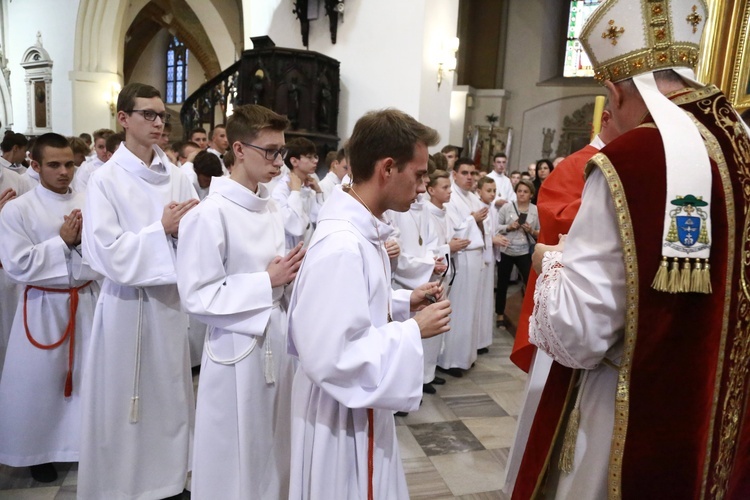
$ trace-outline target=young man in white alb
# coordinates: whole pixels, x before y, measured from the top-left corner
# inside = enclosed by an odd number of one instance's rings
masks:
[[[318,161],[315,144],[306,138],[296,138],[288,142],[288,154],[285,161],[289,169],[289,173],[282,175],[272,189],[272,197],[279,205],[284,215],[284,221],[287,249],[291,249],[301,242],[305,245],[309,243],[317,221],[319,210],[323,203],[323,196],[322,191],[314,175]]]
[[[84,211],[83,244],[84,256],[92,267],[105,276],[96,311],[83,397],[83,434],[78,479],[79,499],[164,498],[182,493],[189,469],[191,432],[194,416],[194,399],[187,340],[187,316],[181,309],[176,282],[175,262],[180,219],[199,202],[191,183],[168,160],[157,146],[167,112],[158,90],[148,85],[132,83],[125,86],[118,97],[117,118],[126,135],[125,141],[103,168],[93,174],[88,184]]]
[[[463,377],[463,370],[469,369],[476,359],[478,338],[475,312],[479,298],[479,287],[483,262],[483,251],[484,245],[483,222],[490,212],[471,191],[474,184],[473,177],[475,167],[472,161],[466,158],[459,158],[454,165],[454,183],[452,187],[451,201],[446,206],[447,214],[454,236],[470,240],[469,246],[458,252],[454,259],[456,274],[451,291],[454,313],[452,319],[453,327],[450,335],[445,337],[443,351],[437,361],[441,371],[456,377]]]
[[[350,170],[346,156],[345,148],[341,148],[336,154],[329,167],[329,171],[324,178],[320,181],[319,185],[323,193],[323,197],[324,201],[329,198],[334,188],[342,183],[342,179],[348,174]]]
[[[32,477],[38,481],[51,482],[58,477],[52,462],[78,462],[81,431],[81,388],[99,287],[95,280],[101,277],[83,263],[80,250],[83,197],[69,188],[75,172],[73,153],[65,137],[54,133],[47,133],[37,138],[32,154],[32,168],[39,173],[40,184],[33,190],[7,203],[0,213],[0,259],[9,277],[24,287],[12,327],[5,365],[0,380],[0,463],[17,467],[30,465]]]
[[[392,109],[368,113],[357,122],[347,147],[354,180],[351,189],[335,190],[321,211],[319,223],[296,282],[289,314],[290,353],[298,356],[300,364],[295,376],[292,400],[292,456],[289,499],[336,499],[369,498],[409,498],[396,437],[393,411],[416,411],[422,396],[423,357],[421,340],[449,330],[450,304],[441,299],[441,288],[435,283],[424,284],[413,291],[392,289],[389,259],[383,244],[394,230],[381,219],[386,210],[406,211],[419,193],[424,191],[423,177],[427,169],[427,147],[438,142],[437,133],[400,111]],[[430,305],[429,295],[439,302]],[[412,319],[409,311],[418,311]]]
[[[257,104],[235,107],[226,128],[237,160],[230,177],[213,178],[210,195],[183,219],[180,230],[181,248],[177,260],[178,284],[183,304],[188,312],[209,325],[208,339],[205,347],[198,393],[191,495],[197,499],[288,498],[291,418],[291,389],[294,372],[293,358],[286,353],[286,310],[285,287],[294,279],[304,254],[300,244],[286,254],[282,214],[263,184],[278,174],[285,152],[283,135],[289,120]]]

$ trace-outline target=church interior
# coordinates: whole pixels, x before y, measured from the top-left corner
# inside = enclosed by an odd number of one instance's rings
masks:
[[[149,84],[160,90],[172,119],[171,141],[181,141],[195,127],[211,128],[226,121],[236,104],[263,104],[291,119],[287,138],[306,137],[315,143],[321,157],[343,146],[358,118],[371,109],[398,108],[440,132],[440,142],[430,153],[453,144],[489,172],[495,152],[508,155],[508,171],[525,171],[531,162],[567,156],[590,142],[596,97],[605,95],[576,39],[585,15],[602,2],[593,0],[0,0],[0,128],[33,137],[53,131],[69,137],[117,126],[115,108],[118,92],[131,81]],[[507,462],[526,385],[526,375],[508,359],[522,299],[522,284],[516,283],[509,289],[508,326],[495,329],[493,346],[466,378],[451,379],[433,395],[425,395],[421,410],[396,419],[397,433],[411,498],[483,500],[508,498],[502,490]],[[740,112],[750,107],[750,0],[708,0],[710,12],[697,73],[699,80],[719,86]],[[36,483],[23,471],[0,465],[0,499],[68,499],[76,496],[76,465],[67,464],[54,484]]]

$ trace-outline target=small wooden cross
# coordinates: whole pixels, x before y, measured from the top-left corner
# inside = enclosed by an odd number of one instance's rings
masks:
[[[692,13],[687,16],[686,21],[691,24],[693,29],[693,33],[697,33],[697,26],[702,22],[703,18],[697,12],[697,6],[693,4],[692,9]]]
[[[615,26],[615,21],[610,19],[609,23],[609,27],[606,31],[602,33],[602,38],[609,38],[613,46],[617,44],[617,39],[625,32],[624,28]]]

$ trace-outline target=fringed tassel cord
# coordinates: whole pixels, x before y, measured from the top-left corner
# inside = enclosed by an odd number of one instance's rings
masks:
[[[579,385],[578,392],[574,406],[570,414],[567,424],[558,465],[561,472],[569,473],[573,471],[575,459],[575,449],[580,423],[581,412],[580,407],[586,381],[587,381],[588,371],[584,369]]]
[[[138,287],[138,311],[135,354],[135,362],[133,384],[133,394],[131,398],[130,415],[130,424],[138,423],[140,414],[139,407],[139,393],[141,362],[142,334],[143,295],[143,289]]]
[[[653,282],[652,287],[658,291],[666,292],[668,289],[668,264],[667,257],[662,257],[662,260],[660,264]]]

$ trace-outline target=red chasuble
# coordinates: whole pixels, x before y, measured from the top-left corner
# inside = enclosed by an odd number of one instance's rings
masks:
[[[567,234],[580,207],[580,202],[584,184],[584,169],[589,159],[599,151],[593,145],[588,145],[565,158],[541,185],[537,205],[540,223],[539,243],[557,245],[559,234]],[[537,273],[532,269],[529,277],[510,359],[521,369],[528,372],[536,347],[530,344],[528,334],[529,318],[533,310],[533,299],[537,277]]]
[[[662,228],[666,188],[666,172],[661,135],[652,124],[644,124],[615,140],[592,159],[588,166],[601,169],[608,181],[617,212],[628,280],[625,341],[615,402],[615,418],[609,467],[609,498],[750,499],[750,416],[748,412],[750,353],[750,142],[734,110],[714,86],[669,97],[698,120],[711,158],[713,176],[711,214],[711,294],[659,292],[650,287],[661,259]],[[512,498],[528,498],[537,492],[549,464],[550,449],[559,437],[567,402],[575,396],[568,371],[554,363],[537,412]]]

